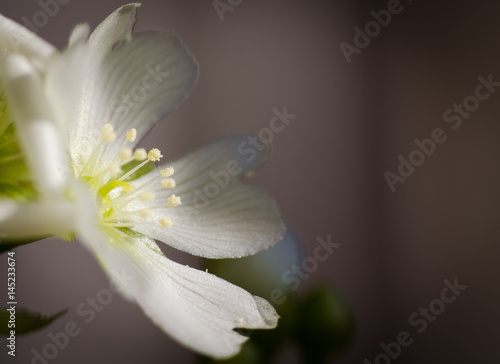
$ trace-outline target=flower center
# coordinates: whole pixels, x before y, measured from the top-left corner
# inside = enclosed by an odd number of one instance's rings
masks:
[[[102,224],[113,227],[130,228],[140,225],[149,224],[154,220],[163,227],[170,227],[174,223],[168,215],[159,217],[155,210],[164,211],[166,206],[173,208],[181,204],[181,198],[172,193],[166,201],[159,201],[156,197],[154,192],[160,184],[162,189],[173,189],[176,185],[175,179],[171,178],[175,171],[172,166],[160,171],[159,175],[138,186],[133,186],[129,182],[155,169],[155,163],[163,157],[159,149],[154,148],[147,152],[144,148],[132,149],[127,147],[127,143],[134,143],[137,134],[136,129],[131,129],[126,134],[122,144],[111,163],[94,176],[87,176],[81,177],[95,193],[100,205],[99,216]],[[102,146],[116,141],[117,136],[111,124],[106,124],[102,127],[100,140],[89,160],[95,157],[98,153],[98,149]]]

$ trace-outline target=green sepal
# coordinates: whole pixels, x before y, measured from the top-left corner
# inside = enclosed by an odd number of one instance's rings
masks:
[[[0,177],[0,198],[6,198],[15,200],[17,202],[23,202],[30,201],[34,200],[38,198],[38,193],[33,184],[30,182],[20,180],[16,180],[4,179]]]

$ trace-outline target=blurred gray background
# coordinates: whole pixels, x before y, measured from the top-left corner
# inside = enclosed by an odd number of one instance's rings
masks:
[[[415,342],[402,350],[398,363],[494,363],[500,353],[498,327],[500,323],[498,282],[500,249],[499,184],[500,89],[479,105],[456,131],[442,119],[445,111],[474,93],[480,76],[500,81],[500,22],[498,2],[465,2],[400,1],[401,11],[348,63],[339,45],[342,41],[353,45],[356,27],[364,28],[374,18],[370,12],[388,8],[388,1],[353,1],[245,0],[225,14],[222,22],[211,1],[145,0],[140,10],[136,29],[168,28],[176,32],[198,60],[201,72],[197,85],[179,111],[155,128],[142,145],[159,147],[167,157],[182,154],[213,139],[232,133],[257,131],[269,125],[273,107],[298,116],[281,132],[275,134],[273,160],[257,174],[258,181],[276,198],[287,221],[293,225],[305,245],[305,255],[312,255],[318,237],[330,236],[342,245],[300,288],[325,280],[340,289],[350,302],[356,316],[356,337],[351,347],[335,363],[371,363],[382,350],[379,344],[394,341],[401,330],[410,332]],[[19,302],[26,307],[49,314],[69,307],[69,313],[45,330],[19,339],[15,361],[1,349],[1,362],[31,363],[31,349],[41,350],[49,342],[48,333],[62,331],[67,321],[75,320],[83,330],[51,363],[189,363],[194,355],[168,338],[143,315],[139,308],[117,296],[88,326],[74,311],[79,304],[109,285],[96,260],[79,245],[52,239],[17,249]],[[73,0],[63,6],[38,33],[62,49],[74,24],[87,21],[93,28],[123,1]],[[429,138],[434,128],[442,128],[448,137],[403,183],[397,183],[392,193],[383,174],[388,170],[397,174],[399,154],[406,158],[416,147],[413,139]],[[420,335],[409,323],[409,316],[440,296],[445,280],[455,279],[469,287]],[[0,12],[19,22],[42,10],[39,2],[24,1],[2,1]],[[280,360],[284,363],[297,363],[293,350]],[[195,264],[195,260],[180,254],[171,257]]]

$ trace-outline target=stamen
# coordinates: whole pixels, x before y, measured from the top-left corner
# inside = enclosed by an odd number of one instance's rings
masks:
[[[162,187],[167,189],[171,189],[176,187],[176,183],[174,179],[172,178],[168,178],[161,181]]]
[[[146,160],[144,161],[129,171],[117,180],[122,181],[126,179],[134,173],[145,165],[150,161],[148,160]]]
[[[101,129],[101,133],[104,134],[108,134],[114,132],[114,128],[113,127],[110,123],[105,123]]]
[[[128,148],[123,148],[119,153],[119,157],[120,159],[123,163],[127,163],[132,157],[133,153],[132,149]]]
[[[145,150],[141,148],[142,149],[137,149],[134,153],[134,158],[139,161],[142,160],[144,161],[119,178],[119,181],[124,180],[141,168],[145,165],[150,161],[155,161],[159,160],[162,156],[160,151],[159,150],[155,148],[150,151],[147,155]],[[144,159],[142,158],[145,157]]]
[[[135,128],[133,128],[129,130],[126,135],[126,139],[130,142],[134,142],[135,141],[137,136],[137,132]]]
[[[148,156],[147,156],[150,161],[159,161],[163,156],[160,150],[156,148],[154,148],[149,151]]]
[[[135,160],[139,161],[143,161],[147,159],[148,156],[146,150],[142,148],[138,148],[140,149],[136,149],[133,155]]]
[[[155,189],[155,184],[157,184],[160,176],[156,176],[156,177],[136,187],[134,191],[134,194],[130,195],[121,195],[117,197],[117,198],[113,200],[113,204],[117,210],[118,209],[128,204],[142,192],[151,192],[149,191],[151,188]],[[164,205],[161,205],[160,208],[164,208]]]
[[[103,219],[103,222],[106,226],[111,227],[115,227],[132,228],[143,225],[146,226],[150,225],[150,221],[147,220],[151,217],[146,217],[145,219],[141,220],[137,219],[137,217],[130,217],[127,219],[122,220],[108,219]]]
[[[110,176],[115,176],[121,173],[121,170],[119,166],[115,164],[111,164],[108,169],[108,172],[112,175]]]
[[[168,202],[168,206],[172,208],[177,206],[181,204],[182,204],[181,200],[182,199],[174,194],[172,194],[168,199],[167,204]]]
[[[104,142],[109,143],[113,142],[116,138],[116,135],[114,131],[113,126],[109,123],[108,123],[104,125],[101,130],[101,137]]]
[[[93,149],[91,154],[87,161],[83,166],[80,172],[79,176],[84,176],[88,173],[88,169],[95,166],[94,165],[96,162],[99,155],[100,150],[103,143],[111,143],[116,139],[116,135],[113,126],[109,123],[107,123],[102,126],[101,131],[101,137],[100,139]],[[99,175],[107,173],[109,167],[105,167],[99,174],[93,177],[98,177]]]
[[[127,142],[134,143],[137,137],[137,130],[133,128],[126,133],[126,137],[112,161],[98,174],[93,176],[101,186],[98,191],[102,201],[101,221],[108,226],[121,227],[131,227],[150,224],[155,215],[154,210],[164,210],[166,205],[157,198],[155,191],[158,187],[158,181],[164,189],[172,189],[176,187],[176,180],[170,177],[175,173],[174,167],[170,166],[162,170],[153,178],[135,188],[125,180],[149,162],[158,162],[163,156],[159,149],[153,148],[147,152],[144,148],[133,149],[125,146]],[[88,163],[84,166],[84,170],[94,163],[105,143],[112,143],[117,137],[112,125],[108,123],[101,127],[101,137]],[[167,204],[171,209],[182,204],[181,198],[172,193],[167,200]],[[170,227],[174,224],[170,217],[164,217],[158,222],[163,227]],[[138,162],[136,166],[124,174],[119,176],[123,172],[121,168],[134,160]],[[140,202],[143,208],[135,209],[133,203]],[[122,188],[123,192],[110,193],[118,187]],[[111,176],[118,179],[109,181]]]
[[[173,223],[171,219],[172,218],[166,217],[164,218],[159,222],[162,227],[171,227]]]
[[[161,170],[160,173],[162,177],[167,178],[173,175],[174,173],[175,172],[173,167],[168,167],[168,168]]]

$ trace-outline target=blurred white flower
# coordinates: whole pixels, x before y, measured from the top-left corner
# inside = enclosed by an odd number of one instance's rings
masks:
[[[0,217],[0,231],[11,236],[46,234],[78,234],[86,247],[90,249],[110,276],[124,271],[135,278],[121,289],[124,296],[140,305],[146,314],[167,333],[184,345],[202,354],[216,358],[225,358],[235,355],[247,338],[237,333],[234,328],[273,328],[279,316],[268,302],[211,274],[178,264],[166,258],[153,239],[195,255],[211,258],[232,258],[246,256],[270,247],[284,235],[284,226],[274,201],[260,188],[240,183],[240,176],[262,165],[268,159],[269,147],[249,149],[248,135],[240,135],[219,140],[157,169],[155,165],[164,155],[156,148],[146,151],[136,147],[138,141],[159,121],[178,107],[196,80],[197,65],[175,35],[167,31],[132,32],[138,4],[129,4],[116,10],[88,37],[88,27],[82,24],[76,28],[65,51],[59,52],[27,30],[6,18],[0,17],[0,31],[10,28],[11,36],[0,35],[0,46],[8,52],[1,59],[0,78],[36,184],[42,196],[39,201],[26,204],[0,203],[9,212]]]

